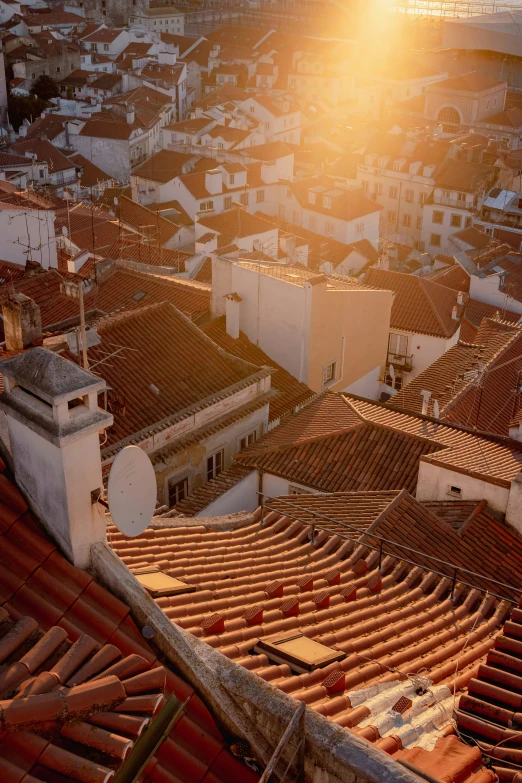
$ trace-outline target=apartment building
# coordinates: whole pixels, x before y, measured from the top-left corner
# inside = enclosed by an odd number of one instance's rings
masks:
[[[212,315],[226,315],[228,334],[239,336],[240,331],[295,378],[317,393],[327,389],[346,390],[375,399],[379,391],[379,382],[386,360],[392,298],[391,291],[367,286],[352,278],[325,275],[297,266],[235,260],[214,257],[212,268]]]
[[[184,36],[184,14],[173,6],[164,5],[156,7],[140,8],[134,10],[130,17],[130,24],[143,27],[152,32],[160,34],[167,33]]]
[[[261,123],[261,127],[267,141],[279,141],[288,142],[299,145],[301,137],[301,115],[296,102],[284,96],[278,97],[267,94],[255,94],[240,103],[238,108]]]
[[[424,213],[424,206],[433,190],[437,176],[451,155],[451,146],[448,142],[429,140],[416,142],[401,134],[388,134],[377,135],[366,147],[363,161],[357,165],[357,180],[367,198],[373,200],[381,207],[379,228],[380,236],[390,241],[411,247],[421,248]]]

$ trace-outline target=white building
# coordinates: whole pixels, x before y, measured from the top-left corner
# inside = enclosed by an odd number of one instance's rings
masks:
[[[184,36],[184,14],[173,6],[166,5],[158,7],[140,8],[132,13],[130,17],[130,24],[145,28],[151,32],[158,33],[166,33]]]
[[[283,97],[277,97],[270,95],[257,94],[248,98],[238,105],[242,110],[260,122],[267,141],[284,141],[299,145],[301,138],[301,115],[297,105],[293,100]]]

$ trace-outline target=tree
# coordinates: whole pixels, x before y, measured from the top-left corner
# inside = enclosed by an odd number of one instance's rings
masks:
[[[10,123],[17,132],[24,119],[28,119],[34,121],[49,104],[45,101],[33,96],[10,94],[8,98],[8,110]]]
[[[49,76],[43,73],[36,81],[31,91],[35,95],[39,98],[45,100],[50,100],[51,98],[59,96],[59,90],[55,81]]]

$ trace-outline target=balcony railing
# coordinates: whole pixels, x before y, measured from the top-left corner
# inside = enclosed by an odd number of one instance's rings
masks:
[[[394,368],[401,369],[407,372],[411,372],[413,365],[413,355],[408,356],[400,354],[396,354],[392,352],[388,352],[388,364],[392,364]]]
[[[475,207],[476,203],[475,199],[470,203],[466,200],[456,199],[458,198],[451,198],[433,196],[433,205],[440,205],[463,209],[471,209]]]

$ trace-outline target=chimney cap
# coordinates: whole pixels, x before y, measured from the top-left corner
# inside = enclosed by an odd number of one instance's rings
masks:
[[[105,381],[84,370],[72,362],[44,348],[38,347],[0,362],[0,373],[52,405],[78,398],[80,392],[87,394],[105,388]]]

